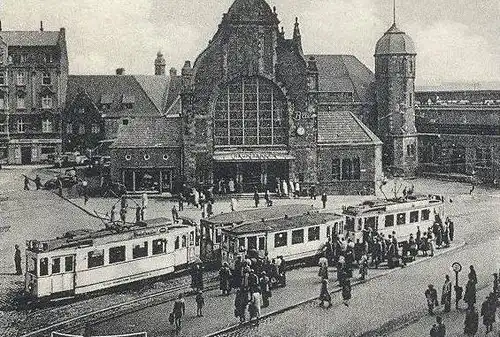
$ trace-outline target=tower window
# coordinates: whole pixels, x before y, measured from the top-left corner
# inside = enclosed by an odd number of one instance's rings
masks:
[[[26,76],[24,71],[19,71],[17,74],[16,81],[17,79],[17,85],[25,85],[25,82]]]
[[[17,121],[17,129],[18,133],[24,133],[26,128],[26,124],[22,118],[19,118]]]
[[[42,97],[42,107],[43,109],[47,109],[52,108],[52,97],[48,94],[47,94]]]
[[[19,94],[17,97],[17,108],[20,109],[25,109],[25,96],[23,94]]]
[[[53,132],[53,128],[52,121],[49,119],[44,119],[42,122],[42,132],[45,133],[49,133]]]
[[[50,72],[44,72],[43,74],[42,83],[45,85],[50,85],[51,83],[51,76]]]

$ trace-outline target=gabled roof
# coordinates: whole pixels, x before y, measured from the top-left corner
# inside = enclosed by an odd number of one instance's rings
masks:
[[[177,147],[181,145],[181,122],[180,118],[174,118],[159,117],[155,118],[142,118],[133,120],[118,134],[117,138],[111,146],[110,148],[150,148],[173,147]]]
[[[318,143],[342,145],[351,144],[382,144],[379,138],[351,112],[347,111],[318,111]]]
[[[160,116],[165,108],[164,103],[168,100],[170,78],[165,76],[150,76],[142,75],[138,76],[126,75],[71,75],[68,77],[67,104],[70,105],[78,94],[83,91],[87,94],[92,101],[98,107],[104,103],[112,105],[104,112],[109,117],[135,117]],[[122,103],[133,103],[131,109],[126,109]]]
[[[8,46],[57,46],[59,39],[60,31],[0,31],[0,36],[3,40]]]
[[[319,86],[318,90],[322,92],[352,92],[354,101],[361,102],[375,102],[374,91],[372,87],[375,80],[374,73],[353,55],[306,55],[306,61],[313,56],[316,61],[318,72]]]

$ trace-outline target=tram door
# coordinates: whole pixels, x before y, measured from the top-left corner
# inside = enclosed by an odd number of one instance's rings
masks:
[[[53,294],[65,292],[73,292],[75,287],[75,255],[68,255],[70,256],[56,257],[52,258],[51,293]]]
[[[189,262],[193,261],[196,257],[196,253],[195,236],[195,232],[194,230],[189,232],[189,239],[187,253],[187,261]]]

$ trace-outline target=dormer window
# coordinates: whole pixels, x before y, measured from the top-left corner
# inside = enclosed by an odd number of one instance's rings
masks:
[[[42,96],[42,107],[43,109],[47,109],[52,108],[52,98],[49,94],[45,94],[47,95]]]
[[[50,85],[51,83],[51,76],[50,72],[44,72],[43,75],[42,81],[43,85]]]
[[[132,109],[135,102],[135,97],[132,95],[123,95],[122,100],[122,104],[124,108],[128,109]]]

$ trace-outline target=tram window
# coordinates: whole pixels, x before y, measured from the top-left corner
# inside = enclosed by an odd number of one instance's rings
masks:
[[[162,239],[152,240],[152,254],[155,255],[162,254],[166,252],[166,240]]]
[[[429,209],[425,209],[421,211],[421,221],[429,220],[430,218],[430,211]]]
[[[375,230],[376,230],[376,217],[370,217],[365,219],[365,229],[367,226]]]
[[[74,268],[73,262],[73,258],[72,256],[68,256],[66,257],[65,258],[65,271],[68,272],[72,272]]]
[[[249,237],[247,238],[248,244],[248,249],[257,249],[257,238],[255,237]]]
[[[88,268],[92,268],[97,267],[104,265],[104,250],[96,250],[88,252]]]
[[[418,222],[418,217],[419,219],[418,213],[420,212],[416,211],[412,211],[411,213],[410,211],[410,223],[414,223]]]
[[[40,276],[44,276],[48,275],[48,258],[41,258],[40,261]]]
[[[394,215],[392,214],[390,215],[386,215],[385,218],[385,225],[386,229],[388,227],[393,227],[394,225]]]
[[[357,231],[361,231],[363,228],[363,222],[362,218],[359,218],[358,221]]]
[[[144,257],[148,256],[148,242],[146,241],[141,244],[134,245],[133,250],[133,259]],[[186,238],[184,237],[183,237],[184,239]]]
[[[274,243],[275,248],[287,246],[287,232],[281,232],[283,233],[279,233],[275,234],[275,238]]]
[[[174,249],[179,249],[180,245],[180,238],[178,235],[175,240]]]
[[[190,246],[193,246],[195,243],[195,235],[193,231],[191,231],[190,234]]]
[[[406,213],[398,213],[397,216],[397,225],[404,225],[406,222]]]
[[[111,264],[125,261],[126,257],[125,256],[125,250],[126,250],[125,246],[119,246],[117,247],[113,247],[109,249],[109,263]]]
[[[331,226],[327,226],[327,237],[330,238],[331,236]],[[337,222],[336,225],[334,226],[337,226]]]
[[[310,227],[308,230],[308,241],[316,241],[320,239],[320,227],[318,226],[314,227]]]
[[[346,217],[346,219],[345,230],[349,232],[353,232],[354,230],[355,223],[355,219],[351,217]]]
[[[182,248],[185,248],[187,245],[187,239],[185,235],[183,235],[182,238]]]
[[[37,274],[37,262],[36,258],[32,258],[28,259],[28,272],[29,272],[35,275]]]
[[[300,230],[293,230],[292,233],[292,245],[295,244],[300,244],[304,242],[304,230],[302,229],[298,229]]]
[[[238,238],[238,249],[242,249],[244,250],[246,248],[245,243],[245,238]]]
[[[60,273],[61,269],[61,259],[59,258],[53,258],[52,261],[52,274],[55,274]]]
[[[220,243],[221,241],[221,231],[220,229],[216,229],[215,232],[215,241],[216,243]]]
[[[259,245],[258,249],[261,250],[265,250],[265,239],[264,237],[260,237],[259,240]]]

